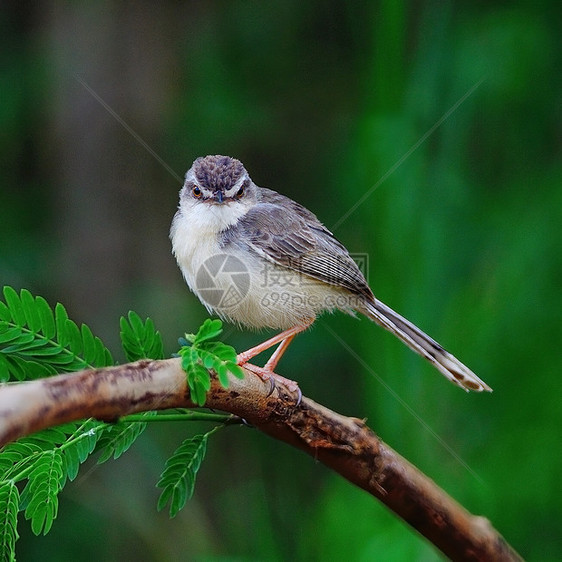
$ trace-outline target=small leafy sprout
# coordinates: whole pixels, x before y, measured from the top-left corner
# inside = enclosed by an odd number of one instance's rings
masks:
[[[181,347],[178,354],[182,359],[182,367],[186,372],[192,400],[198,405],[203,406],[206,400],[206,394],[209,390],[211,385],[209,368],[215,371],[222,386],[228,388],[228,372],[240,379],[244,377],[243,369],[236,362],[236,351],[232,347],[217,341],[211,341],[220,335],[222,331],[222,321],[207,319],[201,326],[197,334],[185,334],[185,340],[180,339]]]

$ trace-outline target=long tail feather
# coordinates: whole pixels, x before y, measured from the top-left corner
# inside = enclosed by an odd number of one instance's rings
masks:
[[[447,379],[467,391],[493,391],[490,387],[462,363],[449,353],[439,344],[402,316],[380,301],[367,302],[363,313],[378,324],[394,334],[413,350],[433,364]]]

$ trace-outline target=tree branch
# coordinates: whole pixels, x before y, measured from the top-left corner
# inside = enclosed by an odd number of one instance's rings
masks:
[[[278,384],[274,393],[269,396],[269,385],[247,370],[243,381],[231,376],[229,388],[224,389],[214,376],[205,406],[238,415],[266,434],[299,448],[376,497],[453,560],[520,560],[519,556],[493,528],[487,519],[471,515],[427,477],[378,438],[362,420],[342,416],[304,397],[299,405],[284,385]],[[185,373],[181,368],[179,358],[159,361],[145,360],[114,367],[88,370],[27,382],[5,384],[0,387],[0,445],[45,428],[67,422],[90,417],[106,421],[111,421],[135,412],[173,408],[196,407],[190,400]]]

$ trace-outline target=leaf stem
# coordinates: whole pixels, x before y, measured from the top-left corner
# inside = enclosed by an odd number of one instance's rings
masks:
[[[142,422],[146,423],[159,422],[168,422],[175,421],[179,422],[192,421],[199,421],[212,422],[226,424],[240,424],[244,422],[237,416],[229,414],[221,414],[185,411],[186,412],[167,413],[159,414],[153,417],[147,417],[140,414],[133,414],[120,418],[119,422]]]

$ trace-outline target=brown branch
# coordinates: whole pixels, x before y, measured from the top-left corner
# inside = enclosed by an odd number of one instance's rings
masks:
[[[518,555],[493,528],[487,519],[471,515],[433,482],[379,439],[362,420],[342,416],[306,398],[297,406],[294,396],[280,383],[272,395],[268,395],[269,386],[247,370],[244,380],[231,378],[229,388],[224,390],[214,376],[205,406],[239,415],[261,431],[304,451],[376,497],[453,560],[520,560]],[[190,401],[185,375],[177,358],[160,361],[145,360],[120,366],[56,376],[35,381],[1,385],[0,390],[0,445],[42,429],[62,423],[90,417],[108,421],[135,412],[194,406]]]

